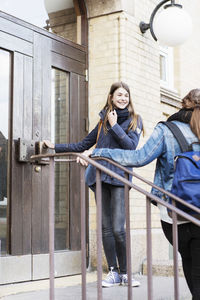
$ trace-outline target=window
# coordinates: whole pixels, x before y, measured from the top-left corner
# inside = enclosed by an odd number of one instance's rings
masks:
[[[173,48],[169,47],[165,47],[164,46],[160,47],[160,77],[161,87],[168,88],[166,89],[174,90],[174,73],[173,62],[174,64],[173,55]]]

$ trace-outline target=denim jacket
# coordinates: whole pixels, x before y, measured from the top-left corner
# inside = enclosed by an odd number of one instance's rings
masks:
[[[92,155],[94,157],[102,156],[105,157],[110,158],[124,166],[135,167],[141,167],[147,165],[155,159],[157,159],[155,172],[154,179],[154,184],[160,187],[165,189],[167,191],[171,191],[172,184],[174,171],[174,158],[177,154],[181,152],[179,145],[177,141],[168,127],[161,123],[158,123],[150,137],[142,148],[134,151],[130,150],[121,150],[99,149],[95,149]],[[193,142],[198,142],[198,140],[191,130],[189,124],[184,123],[177,121],[173,121],[181,130],[189,144]],[[152,187],[152,194],[153,194],[168,201],[167,197],[164,197],[163,193]],[[200,146],[195,144],[194,148],[198,151],[200,150]]]
[[[108,123],[107,127],[109,131],[105,134],[102,126],[96,147],[96,149],[100,148],[121,149],[133,150],[137,147],[142,129],[142,122],[141,117],[139,117],[137,127],[135,131],[131,130],[127,130],[132,119],[128,118],[121,124],[116,123],[113,127],[110,127]],[[96,126],[81,142],[68,144],[55,144],[55,152],[82,152],[89,149],[96,144],[97,135],[98,129],[98,123]],[[96,168],[91,165],[90,164],[86,170],[86,183],[91,187],[95,184],[96,180]],[[124,186],[121,182],[114,178],[102,172],[101,177],[101,181],[110,184],[120,186]],[[112,165],[107,162],[102,160],[98,162],[108,168],[119,175],[124,176],[124,172],[118,168]],[[99,115],[102,120],[104,119],[105,111],[101,111]],[[129,179],[131,180],[131,175]]]

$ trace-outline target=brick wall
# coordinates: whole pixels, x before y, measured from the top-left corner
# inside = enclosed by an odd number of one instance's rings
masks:
[[[150,38],[143,38],[139,31],[138,20],[132,16],[122,12],[91,19],[89,23],[89,110],[90,130],[94,127],[97,121],[97,115],[105,103],[110,86],[114,81],[123,80],[130,86],[134,105],[137,113],[141,115],[143,119],[146,133],[145,137],[141,139],[140,146],[144,143],[155,125],[162,117],[162,108],[160,102],[159,57],[159,49],[157,44]],[[131,198],[131,218],[132,238],[140,230],[145,228],[146,224],[145,213],[145,197],[141,194],[135,191],[131,191],[130,200]],[[155,162],[145,167],[135,170],[139,174],[152,181]],[[96,228],[95,211],[95,204],[93,200],[90,209],[90,225],[91,235],[95,236],[93,232]],[[159,216],[157,208],[153,208],[152,222],[154,227],[160,227]],[[91,241],[92,257],[92,264],[95,264],[95,253],[93,253],[95,246],[95,240]],[[151,190],[143,184],[139,183],[144,189]],[[140,248],[144,248],[143,240]],[[138,183],[135,179],[133,183]],[[135,243],[135,237],[132,242]],[[137,262],[137,268],[140,266]]]
[[[50,25],[49,23],[52,32],[71,41],[76,42],[77,38],[77,23],[76,16],[74,8],[69,8],[71,9],[60,10],[62,11],[54,12],[49,14],[49,19]]]
[[[140,141],[139,148],[143,145],[152,132],[153,129],[159,120],[164,120],[171,114],[177,110],[176,106],[184,95],[192,88],[198,87],[200,74],[198,68],[200,61],[200,56],[198,47],[200,36],[199,32],[200,28],[200,23],[198,13],[200,6],[199,0],[195,0],[191,2],[184,0],[180,2],[188,10],[192,17],[194,24],[194,32],[191,38],[184,44],[174,49],[174,90],[169,93],[172,101],[172,105],[160,99],[164,97],[160,87],[159,44],[155,42],[151,36],[149,31],[142,35],[139,29],[139,25],[140,21],[148,22],[151,14],[158,2],[157,0],[123,1],[115,0],[109,1],[87,0],[89,32],[89,130],[93,129],[98,121],[98,114],[105,103],[110,86],[114,82],[120,80],[127,82],[131,89],[132,97],[136,112],[140,114],[144,122],[146,134]],[[136,271],[140,269],[142,262],[146,259],[145,204],[145,197],[136,191],[131,191],[131,224],[133,270]],[[157,208],[152,206],[153,248],[153,255],[154,259],[169,259],[169,246],[164,237],[160,227],[159,212]],[[90,234],[90,258],[92,267],[96,265],[96,237],[95,233],[96,225],[96,207],[93,193],[90,191],[90,212],[89,216]],[[139,174],[152,181],[155,167],[155,162],[134,171]],[[63,30],[62,35],[72,40],[75,40],[76,31],[74,21],[71,21]],[[134,179],[134,183],[138,184],[143,188],[150,191],[150,188]],[[173,105],[174,98],[177,104]],[[52,23],[55,16],[52,15]]]
[[[148,32],[142,37],[138,25],[142,20],[148,22],[151,13],[157,2],[152,0],[147,2],[143,0],[135,3],[134,12],[130,15],[123,12],[100,16],[89,20],[89,111],[90,129],[92,129],[97,122],[96,117],[104,104],[110,86],[114,81],[123,80],[128,83],[131,89],[133,101],[136,111],[142,116],[145,126],[146,136],[140,140],[139,148],[147,140],[158,121],[165,120],[168,116],[177,111],[175,106],[166,104],[161,102],[160,77],[159,54],[159,44],[154,41]],[[131,230],[133,250],[133,268],[135,271],[139,268],[142,261],[146,257],[145,248],[146,243],[145,238],[146,217],[145,212],[145,197],[141,194],[135,191],[131,191]],[[195,86],[199,77],[199,73],[197,73],[197,64],[194,68],[195,74],[189,74],[185,71],[190,63],[190,59],[192,51],[191,47],[195,44],[194,38],[192,42],[187,43],[179,47],[175,48],[175,87],[179,95],[183,96],[186,90]],[[157,208],[152,206],[152,222],[154,243],[153,252],[154,259],[168,259],[169,255],[169,248],[168,244],[163,236],[160,226],[159,212]],[[135,170],[135,172],[152,181],[155,166],[154,162],[145,167]],[[92,200],[90,210],[90,224],[91,236],[95,236],[94,231],[96,227],[95,210],[95,204]],[[95,265],[95,238],[91,243],[91,263]],[[192,58],[192,62],[198,61],[200,57],[197,50]],[[146,190],[150,191],[150,188],[134,179],[134,183],[138,184]],[[195,11],[192,4],[187,4],[191,12]],[[187,87],[183,84],[188,81]],[[93,198],[92,193],[89,197]],[[197,40],[200,38],[196,35]],[[187,60],[183,59],[187,56]]]

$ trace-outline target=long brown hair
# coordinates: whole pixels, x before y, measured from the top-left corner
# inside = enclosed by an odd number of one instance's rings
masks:
[[[198,137],[198,138],[200,142],[200,89],[192,89],[182,100],[182,107],[184,108],[193,110],[190,122],[190,126],[193,133]]]
[[[127,84],[121,81],[120,82],[116,82],[111,85],[109,93],[107,99],[107,101],[104,107],[105,111],[105,117],[103,123],[103,128],[105,133],[107,133],[107,126],[106,126],[108,119],[108,115],[112,110],[113,112],[113,107],[112,100],[114,92],[119,88],[123,88],[128,92],[129,96],[129,103],[127,107],[131,121],[129,125],[128,130],[135,130],[137,126],[138,115],[135,113],[131,97],[130,90]]]

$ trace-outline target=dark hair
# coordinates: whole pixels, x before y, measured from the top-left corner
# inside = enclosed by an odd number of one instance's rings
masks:
[[[121,81],[120,82],[116,82],[111,85],[109,93],[107,99],[107,101],[104,107],[105,111],[106,111],[104,120],[103,125],[104,132],[107,133],[107,128],[106,124],[108,120],[108,115],[113,109],[112,98],[114,93],[117,89],[122,87],[123,88],[128,92],[129,96],[129,103],[127,107],[129,112],[129,114],[132,120],[131,121],[128,130],[135,130],[137,126],[138,115],[135,113],[131,97],[129,86],[125,83]],[[144,131],[143,132],[144,134]]]
[[[200,89],[192,89],[182,100],[182,106],[183,108],[192,110],[192,114],[190,122],[190,126],[192,131],[198,138],[200,141]]]

